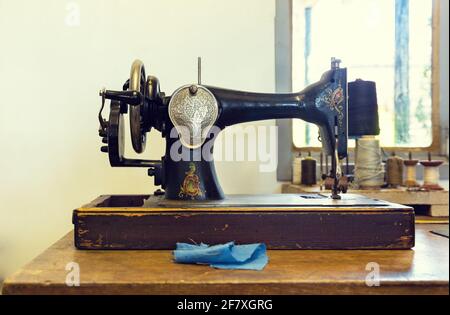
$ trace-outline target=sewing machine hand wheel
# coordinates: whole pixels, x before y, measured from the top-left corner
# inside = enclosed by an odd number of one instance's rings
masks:
[[[130,118],[130,128],[132,144],[133,148],[137,153],[141,153],[145,150],[146,138],[146,133],[143,126],[142,113],[144,105],[146,92],[146,78],[144,64],[139,60],[135,60],[132,65],[130,73],[129,87],[128,90],[137,94],[137,95],[141,95],[139,103],[135,104],[130,104],[129,114]]]
[[[155,122],[154,120],[157,109],[161,102],[161,98],[164,94],[159,91],[159,82],[156,77],[150,76],[146,79],[144,65],[140,60],[136,60],[132,65],[130,73],[130,77],[124,85],[122,91],[107,90],[105,89],[99,92],[102,97],[102,105],[99,114],[100,127],[99,134],[102,138],[102,142],[109,144],[101,148],[101,152],[108,152],[110,162],[111,166],[130,167],[147,167],[154,173],[159,175],[161,167],[161,160],[128,159],[124,155],[124,148],[125,144],[124,135],[124,114],[128,113],[130,117],[130,125],[131,137],[133,148],[138,154],[144,152],[146,141],[146,133],[150,131]],[[106,99],[111,100],[109,121],[103,119],[102,114]],[[155,176],[155,185],[160,181],[160,176]]]
[[[103,90],[99,93],[104,99],[108,99],[118,101],[129,108],[131,141],[133,148],[137,153],[141,153],[145,150],[146,138],[146,132],[150,132],[152,125],[152,118],[155,109],[156,103],[160,98],[159,81],[154,77],[150,76],[146,79],[144,64],[139,60],[135,60],[132,65],[129,79],[124,86],[124,91]],[[99,118],[102,129],[106,128],[102,122],[101,113],[103,108],[103,104],[99,114]]]

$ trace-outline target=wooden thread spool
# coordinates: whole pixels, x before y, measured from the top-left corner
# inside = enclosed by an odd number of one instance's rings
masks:
[[[386,170],[387,168],[386,175],[386,181],[388,186],[391,187],[397,187],[402,185],[403,183],[403,159],[399,157],[397,157],[394,152],[393,155],[387,159],[386,164]]]
[[[299,155],[294,158],[292,165],[292,182],[294,185],[298,185],[301,184],[301,177],[302,171],[301,173],[302,168],[301,164],[302,160],[303,160],[300,152]]]
[[[316,160],[311,157],[311,153],[309,153],[309,156],[302,160],[301,163],[301,184],[310,186],[315,185],[317,181],[316,178]]]
[[[407,187],[418,187],[421,186],[417,183],[416,178],[416,167],[419,161],[417,160],[404,160],[405,172],[406,178],[403,184]]]
[[[416,180],[416,167],[419,161],[418,160],[412,159],[412,155],[410,151],[409,155],[409,159],[404,161],[405,170],[406,178],[404,182],[404,185],[409,188],[419,187],[420,186]]]
[[[431,159],[431,155],[429,152],[428,156],[428,160],[423,160],[419,162],[424,166],[424,183],[421,187],[428,190],[443,190],[443,189],[439,184],[439,166],[444,163],[443,162],[442,160],[433,160]]]

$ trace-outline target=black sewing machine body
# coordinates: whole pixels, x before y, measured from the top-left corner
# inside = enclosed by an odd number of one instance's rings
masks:
[[[146,79],[144,67],[139,60],[132,65],[130,79],[124,84],[123,91],[102,91],[103,100],[111,99],[109,122],[103,119],[100,112],[99,117],[101,125],[100,134],[107,146],[102,147],[102,151],[108,152],[111,165],[115,167],[149,167],[149,175],[154,176],[155,185],[161,185],[164,190],[165,198],[172,200],[220,200],[225,197],[217,178],[213,160],[213,143],[219,132],[228,126],[246,122],[271,119],[296,118],[315,124],[319,127],[321,140],[325,153],[332,156],[333,165],[330,176],[336,179],[333,194],[337,199],[340,188],[337,167],[338,160],[347,156],[347,70],[339,67],[338,61],[332,61],[332,68],[323,74],[321,79],[298,93],[280,94],[255,93],[231,90],[206,85],[194,84],[181,87],[170,96],[160,92],[158,79],[149,75]],[[145,134],[153,128],[161,132],[166,141],[166,155],[159,161],[128,159],[124,157],[124,143],[123,116],[129,113],[133,148],[139,153],[143,152],[145,145]]]
[[[104,106],[106,99],[111,99],[109,121],[104,120],[99,112],[100,135],[106,145],[101,150],[108,153],[110,164],[115,167],[145,167],[163,189],[147,195],[104,195],[73,211],[74,241],[76,248],[93,250],[122,249],[173,249],[176,242],[219,244],[233,240],[239,244],[263,242],[271,249],[408,249],[414,246],[414,213],[412,208],[352,194],[339,195],[346,190],[346,178],[340,174],[338,160],[347,156],[347,70],[338,67],[338,61],[334,60],[331,69],[323,74],[321,79],[298,93],[280,94],[250,93],[197,84],[182,86],[169,97],[159,91],[159,81],[153,76],[146,77],[142,62],[136,61],[132,66],[130,78],[125,84],[122,91],[101,91]],[[318,125],[324,152],[332,157],[332,169],[326,181],[333,183],[331,193],[308,194],[240,195],[224,195],[217,178],[213,161],[213,145],[218,133],[228,126],[251,121],[284,118],[298,118]],[[129,115],[132,146],[137,153],[144,152],[146,133],[153,129],[158,130],[166,140],[166,151],[161,160],[128,159],[124,157],[124,114]]]

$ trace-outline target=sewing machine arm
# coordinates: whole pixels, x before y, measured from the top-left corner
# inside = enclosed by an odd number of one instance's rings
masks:
[[[272,119],[297,118],[318,125],[320,132],[320,136],[325,153],[332,156],[336,149],[340,159],[345,158],[347,154],[347,112],[346,69],[336,69],[327,71],[318,82],[311,85],[298,93],[280,94],[255,93],[231,90],[221,88],[206,86],[214,95],[218,101],[220,110],[216,125],[223,129],[227,126],[247,122]]]

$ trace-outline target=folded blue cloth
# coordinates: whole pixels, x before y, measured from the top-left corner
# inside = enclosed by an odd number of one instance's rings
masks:
[[[205,244],[195,245],[184,243],[177,243],[176,249],[173,253],[175,262],[180,263],[207,264],[214,268],[229,269],[262,270],[268,262],[268,258],[266,252],[266,246],[262,243],[243,245],[235,245],[233,241],[229,243],[211,246]]]

